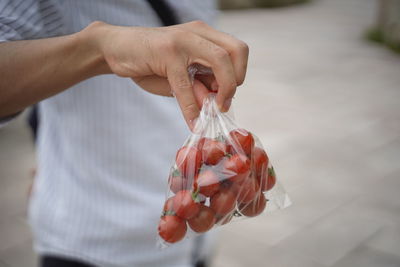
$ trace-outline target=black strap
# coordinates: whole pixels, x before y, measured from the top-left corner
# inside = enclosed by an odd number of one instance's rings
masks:
[[[38,112],[39,106],[40,105],[36,104],[34,105],[33,105],[28,116],[27,121],[32,133],[33,139],[33,140],[36,144],[37,137],[37,133],[39,124],[39,116]]]
[[[155,11],[162,22],[164,26],[168,26],[172,25],[179,24],[179,21],[172,7],[164,0],[147,0],[147,1],[153,9]]]
[[[95,267],[95,266],[88,263],[83,262],[79,260],[57,256],[56,256],[45,255],[40,258],[40,267]]]

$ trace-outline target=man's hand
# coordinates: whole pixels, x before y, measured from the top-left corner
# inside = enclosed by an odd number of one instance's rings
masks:
[[[210,79],[205,79],[209,86],[218,89],[217,98],[217,103],[222,111],[228,111],[237,86],[243,83],[246,72],[248,56],[248,46],[243,42],[225,33],[220,32],[200,21],[193,22],[167,27],[154,28],[113,26],[100,22],[95,22],[87,28],[98,42],[98,47],[112,72],[122,77],[130,77],[144,89],[154,94],[170,96],[172,91],[179,102],[184,117],[189,126],[199,114],[199,107],[196,101],[196,96],[202,98],[206,95],[208,89],[197,82],[192,86],[187,70],[191,64],[196,63],[211,68],[214,74]]]
[[[100,22],[94,22],[80,32],[65,36],[45,39],[8,42],[0,43],[0,117],[11,115],[41,100],[56,94],[81,81],[100,74],[114,73],[122,77],[130,77],[148,92],[168,96],[173,92],[178,101],[185,119],[191,128],[193,121],[198,115],[201,101],[208,93],[206,86],[218,90],[216,101],[222,111],[228,110],[236,89],[244,80],[247,66],[248,48],[245,43],[227,34],[220,32],[202,22],[196,21],[175,26],[154,28],[114,26]],[[212,69],[214,75],[196,80],[192,86],[187,69],[194,62]]]

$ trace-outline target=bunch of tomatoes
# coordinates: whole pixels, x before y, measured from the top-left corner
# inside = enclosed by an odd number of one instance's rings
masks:
[[[276,182],[275,172],[269,162],[269,158],[263,148],[255,146],[255,140],[251,133],[243,129],[235,129],[230,132],[228,137],[219,136],[215,138],[202,137],[194,145],[181,147],[176,154],[175,166],[169,177],[169,186],[174,195],[166,200],[158,227],[159,236],[168,243],[174,243],[183,239],[186,234],[188,226],[195,232],[203,233],[209,230],[216,224],[221,225],[230,222],[233,216],[242,216],[253,217],[262,213],[266,206],[267,200],[263,194],[272,188]]]

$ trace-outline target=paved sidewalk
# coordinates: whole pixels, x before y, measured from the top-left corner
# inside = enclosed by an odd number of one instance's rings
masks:
[[[268,266],[277,267],[377,267],[400,266],[400,199],[398,195],[400,184],[400,57],[381,47],[362,40],[362,33],[374,22],[375,0],[332,0],[328,1],[315,1],[311,4],[279,9],[224,13],[221,20],[221,27],[247,41],[252,49],[246,84],[239,90],[236,102],[237,118],[242,125],[258,134],[270,153],[278,175],[282,179],[294,202],[293,207],[272,214],[226,226],[221,231],[222,236],[214,267]]]
[[[374,20],[374,0],[316,0],[312,3],[286,8],[263,10],[231,11],[221,13],[220,28],[247,41],[251,48],[250,64],[246,82],[238,91],[234,105],[237,119],[240,125],[256,133],[266,146],[276,169],[294,202],[293,206],[285,210],[221,227],[221,237],[212,267],[270,266],[275,267],[390,267],[400,266],[400,199],[397,194],[400,186],[400,57],[380,46],[362,40],[362,33]],[[31,248],[31,239],[26,222],[26,193],[29,183],[29,171],[34,165],[33,147],[24,123],[21,118],[0,130],[0,267],[34,267],[36,260]]]

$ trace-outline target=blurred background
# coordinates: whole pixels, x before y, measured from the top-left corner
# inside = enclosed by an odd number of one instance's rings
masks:
[[[294,205],[284,210],[224,226],[219,230],[220,238],[212,263],[212,267],[264,266],[283,267],[370,267],[400,267],[400,121],[400,0],[317,0],[311,1],[289,0],[224,0],[219,3],[222,9],[217,27],[247,42],[251,52],[246,82],[238,91],[234,104],[238,124],[256,133],[267,149],[279,177],[292,199]],[[36,267],[36,258],[31,247],[31,237],[26,220],[27,191],[31,182],[31,172],[35,165],[34,147],[23,115],[0,130],[0,267]]]

